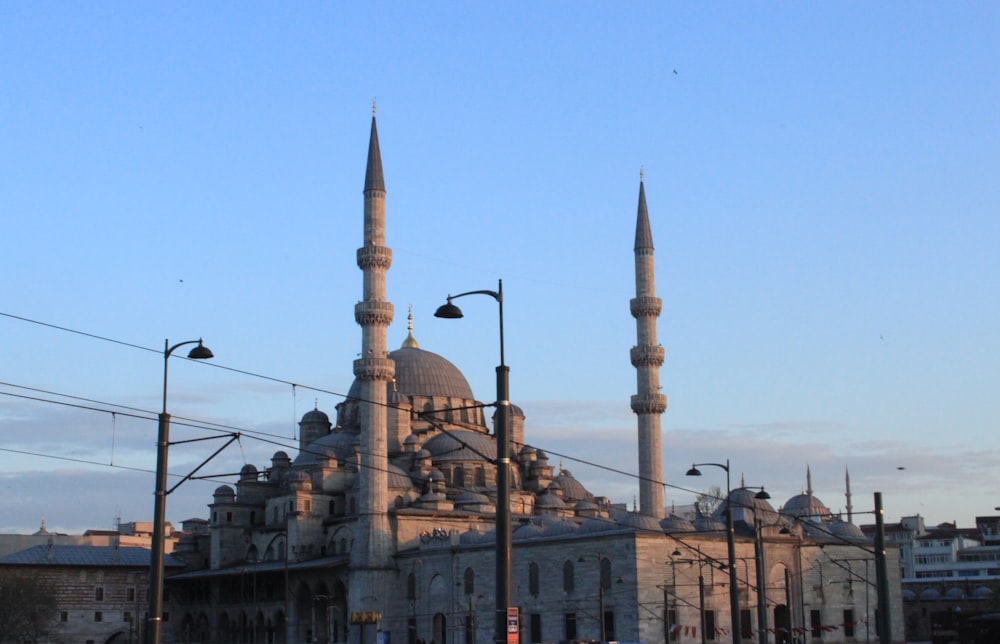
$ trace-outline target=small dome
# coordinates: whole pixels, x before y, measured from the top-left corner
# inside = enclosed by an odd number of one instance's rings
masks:
[[[235,492],[231,486],[227,485],[222,485],[215,489],[214,496],[217,502],[221,499],[226,499],[235,498]]]
[[[590,500],[594,496],[588,492],[580,482],[576,480],[568,470],[562,469],[557,477],[556,476],[552,484],[558,484],[562,490],[562,495],[565,500],[570,501]]]
[[[322,424],[326,426],[330,426],[330,420],[327,414],[315,407],[314,409],[307,412],[303,415],[300,424]]]
[[[307,448],[301,450],[294,462],[295,466],[307,465],[316,463],[320,455],[328,456],[331,451],[341,463],[347,462],[352,459],[355,445],[359,442],[360,438],[358,434],[348,431],[336,430],[330,433],[326,434],[309,444]]]
[[[571,520],[564,519],[562,520],[548,522],[543,526],[545,536],[550,537],[556,537],[576,533],[579,528],[579,525]]]
[[[831,514],[830,510],[817,498],[811,494],[807,493],[803,493],[795,496],[788,500],[782,509],[782,514],[793,516],[797,518],[804,519],[820,520],[828,518]]]
[[[859,527],[851,523],[839,519],[835,519],[829,524],[828,529],[831,534],[842,539],[851,540],[869,540]]]
[[[962,588],[958,587],[952,587],[947,590],[945,594],[945,598],[951,600],[958,600],[966,598],[966,593]]]
[[[687,533],[696,531],[694,524],[688,520],[675,514],[671,515],[661,520],[659,524],[662,530],[666,533]]]
[[[614,520],[594,517],[588,519],[581,524],[578,532],[582,534],[591,533],[595,533],[614,530],[620,527]]]
[[[456,507],[460,506],[481,505],[487,505],[492,503],[490,499],[486,495],[476,492],[470,490],[466,490],[459,495],[455,500]]]
[[[726,532],[726,524],[721,520],[717,519],[713,516],[703,515],[699,515],[693,522],[696,531],[701,532]]]
[[[741,522],[752,528],[756,525],[755,519],[759,518],[762,526],[769,526],[779,523],[780,517],[767,500],[757,498],[758,490],[742,487],[731,491],[728,498],[721,503],[713,513],[713,517],[721,523],[725,521],[727,504],[732,503],[733,524]]]
[[[913,601],[917,599],[917,594],[913,590],[909,589],[903,589],[902,594],[902,599],[905,601]]]
[[[535,507],[536,512],[553,512],[566,510],[568,506],[559,496],[553,493],[547,491],[536,498]]]
[[[544,528],[538,523],[532,521],[516,529],[512,534],[512,538],[518,540],[534,538],[540,537],[544,535]]]
[[[919,599],[923,601],[937,601],[941,599],[941,593],[937,590],[933,588],[927,588],[919,593]]]
[[[258,474],[258,470],[254,465],[250,464],[245,464],[240,471],[240,481],[249,481],[256,480]]]
[[[975,599],[990,599],[993,595],[993,591],[989,587],[983,586],[977,586],[973,591],[971,596]]]
[[[482,542],[486,535],[476,530],[471,529],[461,534],[459,541],[461,545],[474,545]]]
[[[661,533],[662,529],[658,520],[653,517],[635,512],[629,512],[619,519],[619,523],[623,526],[630,528],[638,532],[650,532]]]

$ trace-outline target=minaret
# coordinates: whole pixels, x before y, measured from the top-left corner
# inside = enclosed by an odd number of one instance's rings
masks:
[[[848,469],[845,465],[845,493],[846,501],[847,519],[848,523],[853,523],[853,507],[851,497],[850,478]]]
[[[364,244],[357,252],[357,263],[363,274],[363,299],[355,306],[355,319],[362,329],[362,357],[354,361],[354,374],[361,385],[360,428],[360,466],[358,474],[358,517],[351,554],[351,569],[349,589],[349,612],[386,612],[386,575],[391,566],[392,544],[388,514],[387,385],[394,376],[394,362],[387,356],[387,329],[393,318],[393,305],[386,301],[386,273],[392,262],[392,252],[385,244],[385,188],[373,103],[373,112],[364,189]],[[360,625],[351,629],[351,642],[374,641],[375,633],[362,634],[361,628],[375,628]]]
[[[640,488],[640,513],[656,518],[664,517],[664,495],[662,479],[661,415],[667,408],[667,397],[660,392],[659,369],[664,361],[664,348],[657,343],[656,324],[662,308],[662,302],[655,294],[653,243],[646,203],[642,172],[640,172],[639,196],[634,249],[635,261],[636,297],[630,301],[631,314],[636,319],[637,343],[631,350],[631,362],[637,372],[637,394],[631,397],[631,408],[637,416]]]
[[[811,476],[811,468],[807,463],[807,482],[805,494],[809,496],[813,496],[813,490]]]

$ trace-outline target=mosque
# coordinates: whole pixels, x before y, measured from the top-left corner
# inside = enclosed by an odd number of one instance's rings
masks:
[[[373,112],[364,185],[364,238],[356,260],[362,272],[363,297],[353,311],[363,335],[352,387],[332,419],[317,408],[301,418],[298,454],[277,451],[265,467],[245,465],[236,483],[215,489],[207,529],[183,536],[172,554],[188,564],[184,572],[168,577],[164,642],[466,643],[494,641],[498,445],[492,422],[461,372],[445,358],[420,346],[411,329],[399,348],[389,350],[387,334],[395,309],[386,299],[386,277],[393,256],[386,244],[385,188],[376,122]],[[630,357],[637,374],[637,392],[630,401],[637,418],[639,506],[630,511],[587,489],[568,470],[553,466],[544,452],[530,445],[521,408],[510,405],[511,442],[512,590],[519,617],[512,642],[608,642],[803,641],[847,642],[876,640],[873,545],[852,522],[833,515],[808,489],[777,510],[745,486],[732,491],[710,515],[668,516],[664,506],[660,418],[668,406],[658,381],[665,354],[655,334],[662,303],[655,293],[652,235],[643,182],[640,176],[635,241],[635,296],[629,303],[638,334]],[[903,641],[898,565],[890,564],[893,641]],[[735,577],[730,572],[724,516],[731,504],[735,528]],[[739,605],[739,620],[731,618],[734,594]]]

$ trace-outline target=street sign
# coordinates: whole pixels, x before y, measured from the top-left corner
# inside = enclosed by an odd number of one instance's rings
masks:
[[[506,623],[507,621],[507,644],[519,644],[519,609],[516,607],[509,607],[507,610]]]

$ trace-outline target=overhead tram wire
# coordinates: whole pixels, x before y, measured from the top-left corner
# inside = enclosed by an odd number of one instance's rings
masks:
[[[177,425],[198,429],[221,432],[225,429],[232,430],[242,437],[287,449],[296,449],[296,445],[288,443],[285,436],[202,421],[187,422],[178,422]],[[155,421],[155,413],[139,409],[136,410],[151,414],[151,416],[121,412],[95,407],[5,392],[0,394],[44,403],[53,404],[103,413],[116,414],[141,420]],[[152,474],[153,470],[142,468],[117,465],[96,461],[0,447],[0,451],[57,460],[133,471]],[[637,475],[565,454],[544,450],[550,453],[577,462],[632,478],[639,478]],[[848,540],[825,529],[821,526],[812,526],[843,545],[851,545],[867,551],[862,545]],[[192,477],[192,480],[203,480],[221,483],[227,482],[221,477],[238,476],[238,472],[216,474],[199,477]],[[45,392],[51,395],[63,396],[126,409],[126,406],[65,395],[54,392]],[[610,518],[593,517],[591,520],[603,522],[618,527],[629,527],[620,521]],[[675,485],[662,483],[670,488],[694,494],[700,494],[701,492]],[[470,488],[447,483],[447,488],[459,491],[477,491]],[[800,521],[798,517],[775,510],[775,513],[793,522]],[[326,453],[306,447],[299,452],[320,456]],[[663,534],[662,531],[656,531],[638,526],[631,526],[635,530]],[[666,535],[685,546],[690,547],[683,539],[673,534]],[[392,472],[387,468],[373,468],[388,473]],[[181,474],[168,474],[173,478],[182,478]],[[751,506],[745,506],[749,509],[757,509]]]
[[[294,382],[250,371],[223,365],[216,362],[208,362],[193,360],[200,365],[220,369],[269,381],[301,388],[342,398],[346,400],[354,400],[382,406],[393,409],[398,409],[400,405],[372,401],[321,388]],[[104,341],[160,355],[162,350],[148,347],[29,318],[0,311],[0,316],[49,328]],[[644,480],[639,475],[550,450],[543,450],[548,453],[585,465],[638,480]],[[182,426],[204,429],[210,431],[234,430],[250,438],[254,435],[279,437],[278,435],[250,430],[241,430],[220,424],[203,421],[205,425],[197,424],[175,423]],[[1,394],[59,404],[108,413],[113,413],[109,410],[90,408],[80,405],[74,405],[2,392]],[[680,491],[698,495],[705,492],[687,488],[662,481],[652,481],[657,484]],[[793,521],[799,520],[796,517],[782,513],[776,509],[776,513]],[[126,406],[109,403],[99,403],[126,409],[131,409]],[[482,407],[495,407],[497,403],[484,403]],[[837,535],[830,533],[831,537],[843,539]],[[198,423],[203,422],[191,419],[183,419]],[[723,500],[721,496],[715,496],[718,500]],[[81,398],[80,399],[89,402],[96,402]],[[63,395],[56,392],[50,395]],[[135,416],[138,418],[149,419],[141,416]],[[8,385],[16,388],[20,385]],[[184,417],[173,417],[178,420]],[[537,446],[531,445],[539,449],[544,449]]]

